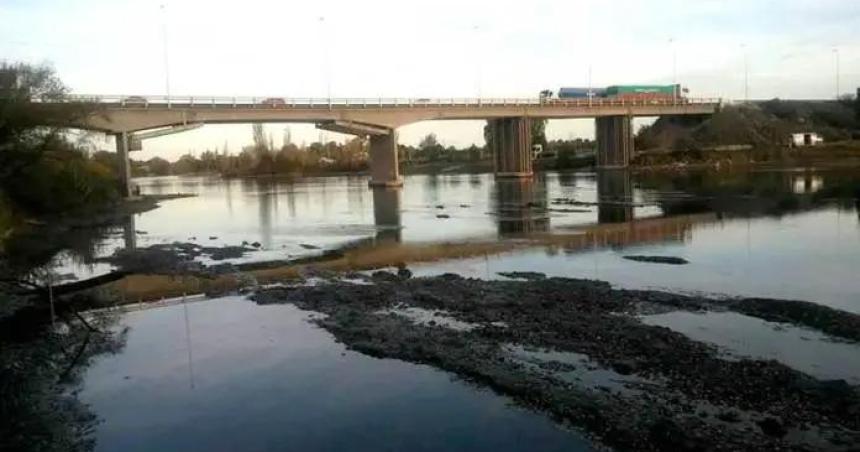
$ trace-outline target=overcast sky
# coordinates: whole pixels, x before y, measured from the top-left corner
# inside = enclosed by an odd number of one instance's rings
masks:
[[[76,94],[165,94],[164,38],[166,29],[170,90],[174,95],[196,95],[325,97],[328,91],[335,97],[527,97],[545,88],[589,85],[596,86],[639,83],[672,83],[674,54],[678,82],[690,88],[690,96],[742,99],[744,90],[744,53],[748,58],[750,98],[833,98],[836,92],[836,60],[839,55],[842,92],[853,92],[860,83],[860,0],[605,0],[579,1],[353,0],[277,1],[245,0],[240,2],[203,0],[0,0],[0,57],[12,61],[49,62]],[[191,149],[197,152],[227,143],[234,152],[251,140],[250,125],[212,126],[171,137],[147,141],[136,159],[157,155],[173,159]],[[461,146],[483,142],[480,121],[418,123],[401,129],[401,142],[416,143],[425,133],[436,132],[441,142]],[[592,121],[550,121],[550,138],[592,135]],[[312,126],[292,125],[293,141],[314,141],[319,136]],[[279,143],[285,125],[267,125]]]

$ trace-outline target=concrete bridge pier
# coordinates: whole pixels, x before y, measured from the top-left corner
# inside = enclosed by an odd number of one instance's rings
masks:
[[[369,162],[371,179],[369,184],[373,187],[397,187],[402,186],[403,181],[399,174],[399,170],[397,142],[397,131],[392,129],[387,134],[370,136]]]
[[[119,164],[119,175],[120,193],[124,198],[128,198],[132,196],[131,176],[131,170],[129,156],[129,134],[125,132],[115,133],[114,136],[116,143],[117,153]]]
[[[596,158],[597,168],[624,168],[628,166],[634,151],[632,116],[606,116],[595,118],[596,133],[595,134],[597,146]]]
[[[491,132],[491,145],[494,155],[494,169],[496,177],[512,177],[516,178],[533,176],[531,140],[531,120],[527,117],[515,117],[489,120]]]

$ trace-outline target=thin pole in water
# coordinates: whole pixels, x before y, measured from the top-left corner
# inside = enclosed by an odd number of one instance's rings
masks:
[[[183,293],[182,298],[185,325],[186,339],[187,354],[189,374],[190,388],[193,389],[194,387],[194,380],[191,337],[186,295],[187,294]]]

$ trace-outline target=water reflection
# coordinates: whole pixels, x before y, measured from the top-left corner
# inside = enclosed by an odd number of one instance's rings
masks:
[[[102,420],[95,430],[97,451],[237,450],[242,451],[311,450],[420,450],[473,451],[590,450],[588,442],[577,434],[557,427],[547,416],[511,407],[510,400],[456,380],[439,370],[392,359],[376,359],[348,349],[308,321],[314,315],[291,306],[259,306],[239,297],[225,297],[197,303],[185,303],[127,313],[122,320],[130,329],[124,352],[97,361],[88,370],[80,397]],[[192,376],[190,348],[192,339],[194,348]],[[185,346],[181,345],[183,336],[190,338]]]
[[[596,175],[597,180],[598,218],[598,223],[622,223],[634,220],[633,192],[630,172],[626,170],[599,170]]]
[[[547,210],[547,197],[546,180],[543,176],[532,179],[498,179],[495,183],[494,201],[498,232],[499,237],[511,236],[548,231],[550,222]]]
[[[821,253],[815,242],[835,241],[845,250],[858,249],[857,227],[845,227],[858,224],[860,177],[855,173],[803,171],[777,171],[750,173],[631,174],[623,171],[606,171],[598,173],[543,173],[531,180],[496,180],[489,174],[408,176],[401,190],[369,190],[363,177],[225,179],[193,176],[140,179],[142,193],[194,192],[198,197],[162,202],[160,207],[100,231],[74,227],[63,237],[18,238],[7,243],[11,254],[28,254],[44,261],[50,257],[44,246],[50,244],[61,273],[73,272],[82,278],[110,271],[108,264],[99,264],[98,259],[123,247],[145,247],[156,243],[187,242],[193,237],[209,246],[233,246],[260,241],[263,249],[245,255],[245,261],[290,259],[362,241],[426,243],[517,238],[530,234],[581,232],[590,229],[580,243],[557,244],[557,251],[627,247],[643,243],[661,243],[665,246],[689,247],[691,242],[709,240],[718,228],[729,228],[742,223],[743,256],[754,255],[760,248],[783,249],[789,244],[773,242],[771,237],[748,232],[749,219],[761,216],[780,219],[781,223],[769,223],[769,229],[791,224],[791,215],[825,209],[838,209],[838,215],[819,219],[816,239],[803,245],[806,253]],[[680,217],[707,214],[708,218],[691,222]],[[570,204],[557,203],[556,199],[573,200]],[[701,228],[703,222],[717,225]]]
[[[136,224],[134,215],[128,215],[122,225],[123,230],[123,234],[124,248],[128,250],[133,250],[137,248],[137,231],[135,225]]]
[[[373,189],[373,203],[374,223],[376,227],[376,239],[379,241],[386,241],[401,242],[402,238],[401,231],[401,188],[390,188],[380,187]]]

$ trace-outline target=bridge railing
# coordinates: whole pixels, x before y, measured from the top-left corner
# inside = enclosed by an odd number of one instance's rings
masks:
[[[359,98],[292,98],[271,96],[251,97],[211,96],[111,95],[71,95],[65,98],[63,102],[76,102],[95,103],[132,108],[178,108],[199,107],[226,108],[256,108],[279,109],[303,108],[407,108],[458,107],[495,107],[518,106],[545,107],[596,107],[619,106],[668,106],[712,104],[720,104],[723,100],[710,98],[644,99],[606,98],[561,99],[557,98]]]

